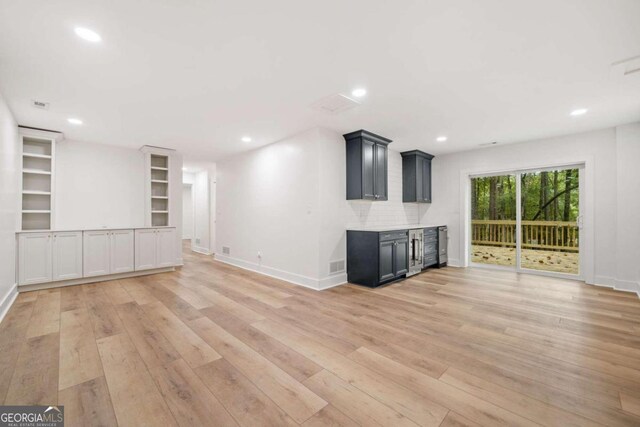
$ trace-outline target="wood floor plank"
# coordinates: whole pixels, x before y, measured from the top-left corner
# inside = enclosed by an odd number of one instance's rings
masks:
[[[479,421],[480,424],[489,425],[493,423],[510,426],[534,426],[536,423],[493,404],[485,400],[476,397],[462,390],[415,371],[363,347],[351,354],[350,358],[382,374],[390,381],[395,381],[404,385],[432,401],[439,403],[470,419]]]
[[[166,279],[161,282],[161,285],[181,298],[195,308],[199,310],[208,307],[210,307],[214,304],[206,298],[204,298],[193,291],[174,280]]]
[[[452,411],[450,411],[443,421],[439,427],[479,427],[480,425]]]
[[[588,426],[596,426],[600,424],[572,413],[505,388],[501,387],[462,371],[450,367],[439,380],[500,407],[514,412],[542,425],[548,425],[557,423],[564,426],[573,426],[577,427]]]
[[[223,427],[238,425],[227,411],[182,358],[170,363],[170,364],[151,368],[150,372],[176,420],[182,427],[203,426],[211,424]]]
[[[266,320],[252,324],[253,326],[309,358],[334,374],[375,398],[420,425],[438,425],[444,418],[448,411],[445,407],[385,378],[375,371],[367,368],[350,359],[319,344],[309,337],[290,328],[271,321]]]
[[[86,307],[84,299],[84,294],[82,286],[68,286],[60,288],[61,302],[61,312],[81,309]]]
[[[59,391],[59,405],[63,405],[66,425],[73,426],[115,426],[117,423],[105,377],[99,377],[77,385]]]
[[[104,284],[103,288],[105,293],[110,299],[112,304],[115,305],[126,303],[134,301],[131,295],[124,289],[119,281],[112,281]]]
[[[125,290],[133,299],[137,304],[142,305],[151,303],[158,302],[158,299],[154,297],[144,285],[134,278],[135,279],[129,279],[121,280],[120,284]]]
[[[126,333],[122,333],[97,340],[105,375],[118,424],[127,426],[146,425],[176,426],[177,424],[166,403],[157,388],[146,367]]]
[[[245,322],[249,323],[265,319],[264,317],[245,306],[221,294],[210,288],[195,283],[189,287],[196,293],[211,302],[214,308],[226,311]]]
[[[298,425],[264,393],[225,359],[221,359],[194,369],[197,374],[209,389],[234,417],[240,425],[245,427],[294,426]]]
[[[150,367],[157,366],[164,366],[180,358],[180,355],[167,339],[150,319],[146,315],[142,308],[134,302],[121,304],[116,307],[119,316],[128,334],[146,365]]]
[[[231,315],[215,308],[209,308],[201,311],[217,324],[279,367],[297,380],[303,381],[323,369],[322,367],[271,337],[243,322]]]
[[[88,312],[85,308],[74,310],[66,311],[61,314],[60,339],[60,371],[59,386],[60,390],[103,376],[103,371]]]
[[[323,427],[327,426],[336,427],[357,427],[359,424],[354,421],[332,405],[327,405],[312,417],[301,425],[305,427]]]
[[[161,303],[151,303],[143,306],[143,309],[148,318],[152,320],[155,325],[192,368],[194,368],[218,359],[221,357],[211,346],[195,333],[172,312]]]
[[[327,370],[323,370],[305,381],[304,384],[324,398],[337,408],[342,411],[347,413],[357,421],[361,426],[418,426],[415,422],[365,393]],[[438,426],[440,422],[434,423],[430,425]]]
[[[4,402],[5,405],[56,405],[58,400],[58,360],[60,340],[59,332],[41,335],[28,339],[22,344],[21,349]]]
[[[624,411],[634,415],[640,417],[640,389],[638,395],[634,396],[624,393],[620,392],[621,406]],[[640,425],[640,418],[638,421]]]
[[[24,298],[16,301],[6,314],[0,326],[0,402],[4,401],[13,375],[20,351],[25,340],[27,330],[35,302],[34,298],[29,297],[28,300]]]
[[[267,395],[298,423],[302,423],[326,405],[325,401],[310,391],[299,382],[248,346],[209,319],[205,317],[191,322],[190,326],[204,339],[222,354],[229,362],[246,376],[261,390]]]
[[[39,291],[27,332],[27,338],[31,338],[56,332],[59,332],[60,320],[60,290],[46,290]]]
[[[124,330],[122,324],[110,299],[105,293],[102,285],[87,285],[83,286],[85,302],[88,310],[96,339],[98,339],[122,333]]]

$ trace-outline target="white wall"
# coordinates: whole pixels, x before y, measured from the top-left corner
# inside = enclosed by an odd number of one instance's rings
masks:
[[[19,157],[20,149],[17,125],[6,103],[0,94],[0,261],[0,319],[1,321],[16,295],[16,247],[15,232],[18,226],[20,211],[18,189],[18,181],[20,174],[20,161]]]
[[[193,235],[194,227],[194,217],[193,188],[192,184],[183,184],[183,194],[182,198],[183,204],[183,228],[182,239],[192,239]]]
[[[108,145],[79,142],[66,140],[56,145],[55,206],[54,229],[72,229],[134,227],[145,227],[144,215],[145,205],[144,200],[145,165],[144,154],[138,150]]]
[[[216,258],[311,287],[319,287],[320,194],[319,155],[319,129],[313,129],[287,139],[225,160],[217,164],[217,221]],[[223,255],[223,246],[231,250],[228,256]]]
[[[615,211],[617,236],[616,249],[616,270],[615,281],[609,280],[609,283],[621,289],[640,292],[640,222],[639,218],[640,208],[640,169],[637,164],[640,157],[640,122],[616,127],[616,156],[617,168],[616,193],[618,205]]]

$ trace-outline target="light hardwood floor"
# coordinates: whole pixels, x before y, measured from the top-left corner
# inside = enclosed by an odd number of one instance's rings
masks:
[[[640,425],[640,303],[637,296],[575,282],[486,270],[449,268],[428,271],[412,278],[377,290],[348,285],[317,292],[219,263],[206,256],[185,252],[185,267],[173,273],[21,294],[0,326],[0,402],[7,404],[64,404],[68,425],[294,426],[353,425],[373,426],[553,425],[557,426]]]

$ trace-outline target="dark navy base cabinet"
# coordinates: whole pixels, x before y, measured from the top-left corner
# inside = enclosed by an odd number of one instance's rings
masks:
[[[347,233],[347,273],[349,282],[366,286],[373,287],[396,280],[405,276],[408,270],[408,256],[409,246],[407,230],[384,232],[362,231],[349,231]]]
[[[389,283],[405,277],[408,271],[409,251],[409,234],[408,230],[384,231],[365,231],[347,230],[347,268],[348,282],[370,287],[374,287]],[[424,229],[424,248],[423,269],[434,267],[446,266],[446,262],[441,262],[439,255],[439,236],[438,227],[429,227]]]

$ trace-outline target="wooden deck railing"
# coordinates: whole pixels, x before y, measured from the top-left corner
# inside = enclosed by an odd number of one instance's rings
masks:
[[[570,222],[558,221],[522,221],[522,248],[568,251],[574,252],[579,250],[579,230],[575,221]],[[511,247],[516,247],[516,220],[472,220],[472,244]]]

